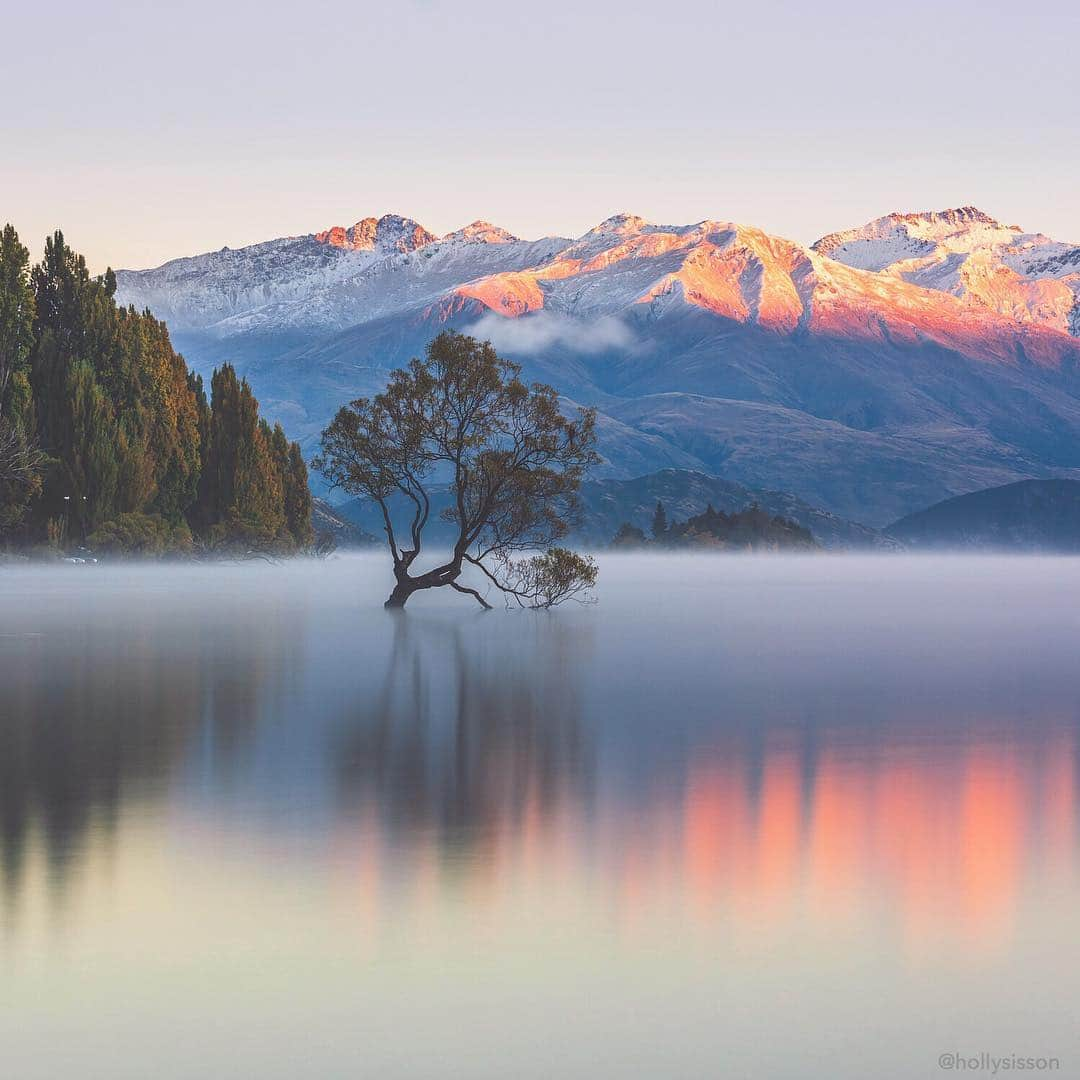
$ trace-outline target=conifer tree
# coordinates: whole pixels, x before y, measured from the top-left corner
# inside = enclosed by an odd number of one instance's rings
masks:
[[[233,540],[263,545],[284,539],[285,525],[283,482],[273,454],[273,434],[258,414],[258,404],[246,380],[239,380],[232,365],[226,364],[213,374],[210,411],[209,442],[201,483],[199,517],[211,527],[217,541]]]
[[[0,415],[18,425],[22,416],[11,414],[12,382],[21,376],[25,379],[33,337],[35,303],[29,273],[29,252],[20,242],[15,229],[8,223],[0,233]],[[29,401],[21,401],[19,405],[24,406]]]
[[[289,444],[288,469],[285,475],[285,510],[287,526],[298,548],[306,549],[313,543],[315,535],[312,523],[312,498],[309,485],[307,468],[299,443],[293,442]]]
[[[228,509],[235,504],[235,480],[237,469],[239,434],[239,401],[240,387],[233,366],[227,363],[213,373],[211,381],[211,402],[209,416],[209,433],[200,481],[199,509],[198,518],[204,526],[220,521]]]
[[[656,505],[651,528],[653,538],[658,541],[662,541],[665,537],[668,531],[668,523],[665,509],[662,502],[658,500]]]
[[[29,253],[21,243],[14,228],[9,223],[0,233],[0,535],[6,535],[22,522],[28,504],[40,489],[43,459],[33,439],[31,410],[32,400],[28,375],[29,357],[33,342],[34,296],[29,274]]]
[[[271,443],[275,464],[282,482],[286,529],[293,544],[299,549],[307,548],[314,539],[314,531],[311,524],[311,498],[308,482],[307,470],[299,445],[289,442],[281,425],[276,423],[271,435]]]

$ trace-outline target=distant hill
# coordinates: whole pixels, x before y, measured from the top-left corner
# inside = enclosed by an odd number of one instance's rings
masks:
[[[728,514],[709,505],[704,511],[682,522],[669,520],[664,516],[656,523],[650,537],[640,529],[625,522],[611,542],[614,548],[654,550],[799,551],[814,551],[820,548],[808,529],[791,520],[778,515],[771,515],[755,503],[745,509]]]
[[[377,542],[377,538],[321,499],[315,498],[312,507],[312,525],[317,535],[327,533],[333,536],[338,548],[347,548],[368,546]]]
[[[739,512],[756,503],[770,515],[785,517],[808,529],[819,544],[827,548],[871,548],[896,546],[894,542],[876,530],[839,517],[811,505],[788,493],[749,488],[704,473],[683,469],[667,469],[628,480],[599,479],[585,482],[581,490],[583,509],[581,521],[570,539],[586,546],[606,547],[624,522],[648,531],[657,500],[663,501],[671,520],[685,520],[703,512],[710,503],[715,509],[729,513]],[[382,536],[382,519],[374,503],[354,500],[335,507],[335,511],[374,535]],[[435,545],[452,537],[452,527],[438,519],[439,512],[450,502],[445,490],[433,492],[433,508],[426,535]],[[392,504],[392,517],[405,523],[407,508]]]
[[[1066,479],[1032,479],[982,490],[949,499],[901,519],[887,529],[887,533],[911,548],[945,548],[1061,552],[1080,552],[1080,482]]]
[[[670,520],[684,520],[701,513],[708,505],[730,514],[743,510],[755,503],[770,515],[786,518],[809,530],[818,543],[827,548],[871,548],[896,546],[878,531],[821,510],[788,493],[750,488],[696,471],[677,469],[666,469],[629,480],[593,480],[582,484],[583,518],[576,535],[582,541],[593,544],[608,544],[624,521],[648,533],[657,501],[662,501]]]

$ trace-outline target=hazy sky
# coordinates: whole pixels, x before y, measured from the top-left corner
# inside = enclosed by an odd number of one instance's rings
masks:
[[[133,0],[21,4],[4,14],[5,64],[0,139],[0,220],[11,219],[37,255],[46,232],[59,224],[96,267],[154,265],[170,257],[317,229],[391,211],[412,216],[438,233],[484,217],[523,235],[577,234],[619,209],[669,223],[734,218],[801,241],[893,211],[974,204],[1006,221],[1080,243],[1080,9],[1075,1],[887,4],[855,0],[716,3],[464,0],[391,0],[377,5],[349,0],[193,0],[169,5]]]

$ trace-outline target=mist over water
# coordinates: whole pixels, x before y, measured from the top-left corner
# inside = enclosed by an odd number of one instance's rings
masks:
[[[17,1077],[704,1076],[875,1078],[934,1076],[943,1051],[1057,1055],[1064,1076],[1080,1067],[1074,1003],[1080,996],[1078,781],[1080,777],[1080,560],[1064,558],[600,555],[599,604],[546,613],[479,611],[462,595],[416,595],[403,618],[380,608],[391,583],[384,557],[363,555],[281,565],[5,567],[0,574],[0,1034],[5,1074]]]

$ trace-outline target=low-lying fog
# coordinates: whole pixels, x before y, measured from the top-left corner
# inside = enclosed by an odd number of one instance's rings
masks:
[[[648,716],[648,706],[712,715],[733,693],[762,693],[771,705],[791,695],[805,710],[822,692],[845,694],[870,686],[882,710],[934,688],[956,694],[1043,696],[1069,691],[1080,622],[1080,559],[982,556],[753,556],[603,555],[595,605],[568,604],[552,612],[480,611],[471,598],[443,589],[414,595],[402,624],[380,606],[393,583],[385,555],[365,554],[284,563],[55,565],[0,569],[0,666],[4,670],[3,692],[32,703],[47,691],[52,704],[91,657],[95,680],[117,685],[171,659],[242,670],[244,658],[362,697],[383,676],[403,641],[420,651],[425,679],[449,678],[439,665],[492,661],[507,665],[506,678],[538,683],[551,674],[542,664],[556,661],[563,679],[602,688],[607,705],[599,719]]]

